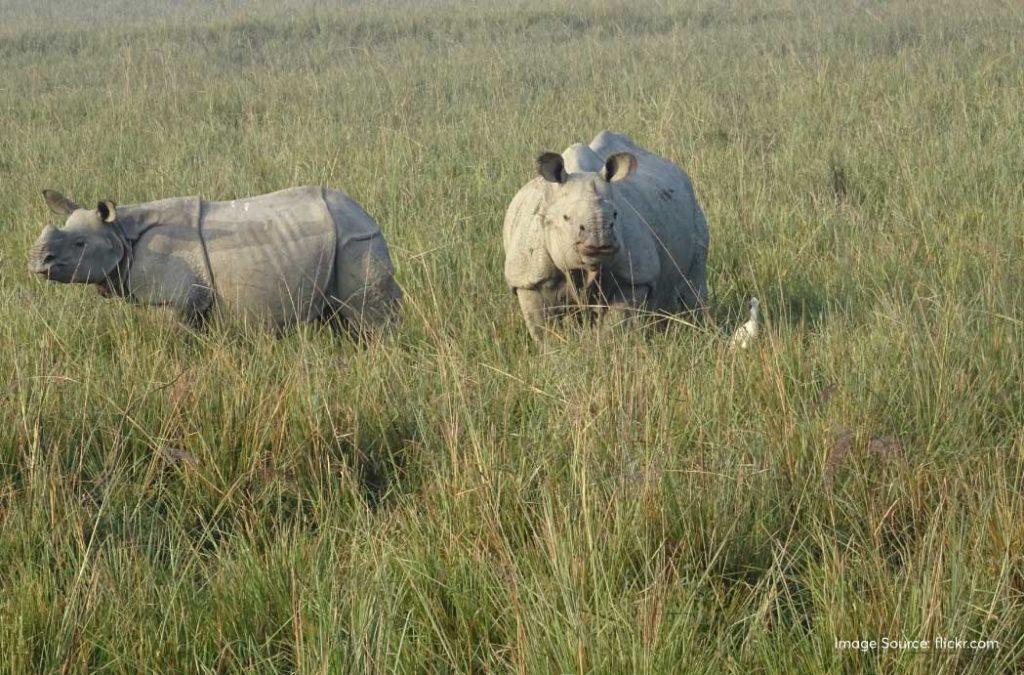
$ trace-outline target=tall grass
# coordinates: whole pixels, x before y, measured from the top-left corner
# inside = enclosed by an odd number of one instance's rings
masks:
[[[541,3],[217,4],[47,3],[0,0],[0,493],[0,671],[387,671],[1006,672],[1024,668],[1024,236],[1024,13],[1013,3],[985,2],[584,2],[570,8]],[[194,335],[160,312],[99,298],[89,288],[46,285],[25,272],[25,251],[49,216],[40,189],[129,203],[191,193],[216,200],[320,182],[346,190],[379,220],[391,244],[408,303],[399,333],[368,350],[314,328],[281,338],[220,328]],[[711,223],[712,327],[647,335],[597,334],[571,328],[541,350],[532,345],[501,275],[500,219],[539,152],[587,139],[604,127],[624,132],[688,169]],[[938,637],[998,640],[992,649],[839,651],[835,640]],[[767,324],[753,353],[728,354],[721,332],[735,325],[750,294],[761,298]]]

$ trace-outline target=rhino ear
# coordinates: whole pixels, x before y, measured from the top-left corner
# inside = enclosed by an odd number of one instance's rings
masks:
[[[98,202],[96,210],[102,220],[107,223],[113,223],[116,219],[117,216],[116,211],[116,206],[115,202],[107,200]]]
[[[77,204],[57,191],[47,189],[42,192],[47,205],[55,214],[67,216],[79,208]]]
[[[602,177],[607,181],[612,182],[620,181],[632,175],[636,171],[638,164],[637,158],[633,154],[626,152],[609,155],[601,172]]]
[[[561,184],[566,181],[567,175],[564,166],[564,160],[560,154],[551,152],[545,152],[538,157],[536,161],[537,172],[542,177],[549,182]]]

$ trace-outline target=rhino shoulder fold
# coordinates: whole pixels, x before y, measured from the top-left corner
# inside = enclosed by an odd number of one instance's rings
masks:
[[[629,213],[633,208],[627,204],[622,207],[628,214],[623,217],[620,232],[622,247],[612,266],[617,277],[629,280],[633,285],[655,284],[661,274],[662,268],[659,252],[659,244],[657,236],[653,229],[641,220],[638,214]]]
[[[545,186],[542,179],[536,178],[527,184],[516,194],[506,212],[503,230],[503,239],[505,254],[504,275],[509,286],[515,288],[532,288],[559,273],[551,259],[546,248],[543,229]]]

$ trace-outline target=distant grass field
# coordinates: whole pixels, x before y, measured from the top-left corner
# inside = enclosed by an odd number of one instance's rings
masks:
[[[221,672],[1012,672],[1024,667],[1024,7],[998,1],[727,2],[447,3],[156,3],[0,0],[0,664],[0,671]],[[102,299],[90,288],[46,284],[25,272],[26,250],[50,216],[39,191],[56,187],[86,203],[107,197],[126,204],[179,194],[228,198],[321,182],[347,190],[380,222],[391,244],[407,303],[398,334],[367,350],[315,328],[278,338],[224,327],[194,335],[160,311]],[[534,347],[502,277],[501,219],[538,153],[589,139],[603,127],[624,132],[689,171],[711,225],[712,325],[645,335],[565,330],[565,341]],[[997,640],[987,649],[837,650],[836,640],[931,639]],[[756,351],[730,355],[723,346],[751,294],[760,297],[766,325]]]

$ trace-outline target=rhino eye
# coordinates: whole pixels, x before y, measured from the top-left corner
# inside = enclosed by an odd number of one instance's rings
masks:
[[[568,214],[563,214],[563,220],[568,221],[569,221],[570,218]]]
[[[78,248],[82,248],[85,244],[84,240],[77,240],[74,245]]]
[[[613,218],[617,218],[617,211],[613,211]]]

